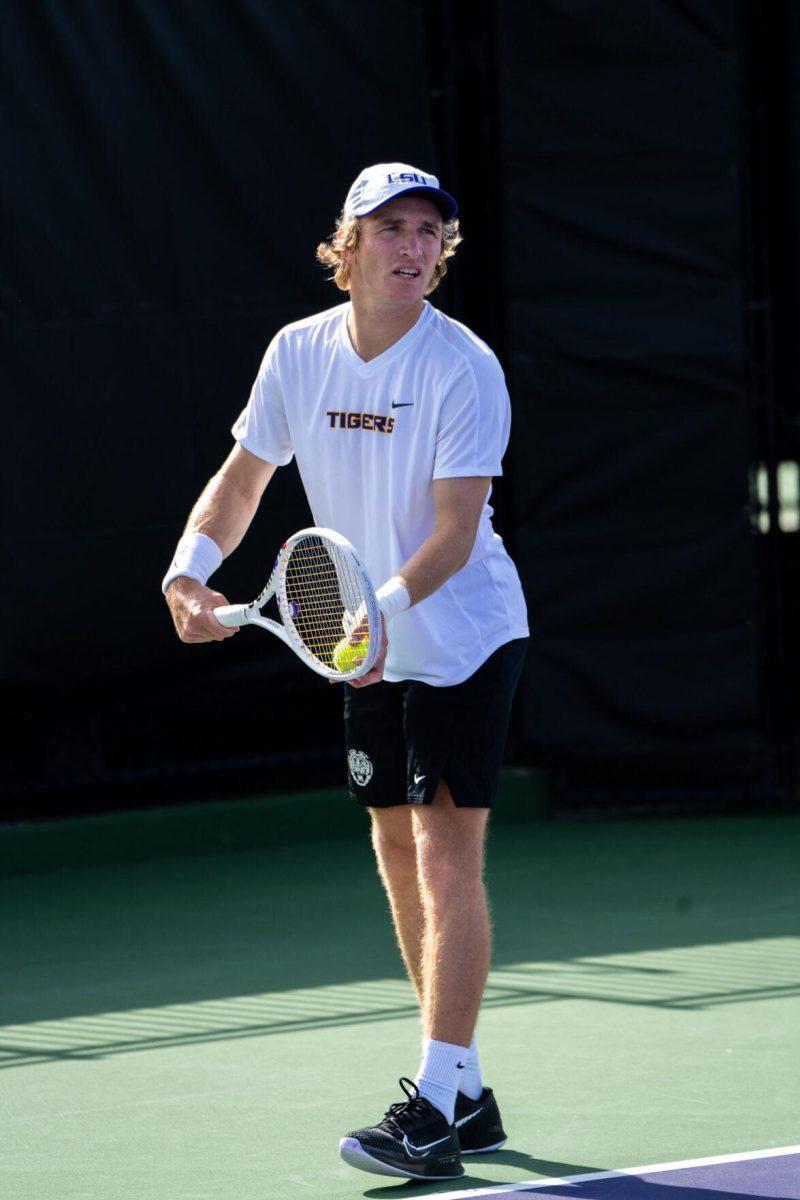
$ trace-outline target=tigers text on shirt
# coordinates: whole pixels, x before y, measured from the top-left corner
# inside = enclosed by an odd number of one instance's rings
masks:
[[[316,524],[338,530],[354,544],[376,587],[398,572],[434,529],[433,481],[449,477],[499,476],[510,428],[510,404],[501,368],[491,350],[468,329],[426,303],[417,324],[383,354],[366,363],[354,352],[347,329],[347,303],[284,327],[269,344],[247,405],[233,426],[234,437],[250,452],[281,467],[295,456]],[[418,679],[438,687],[466,680],[499,645],[528,634],[525,602],[516,569],[491,523],[492,508],[486,501],[469,561],[436,592],[391,621],[385,679]]]

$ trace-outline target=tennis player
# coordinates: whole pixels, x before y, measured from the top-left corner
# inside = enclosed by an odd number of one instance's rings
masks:
[[[510,400],[496,356],[478,337],[428,303],[461,239],[454,200],[432,175],[404,163],[369,166],[353,183],[332,236],[316,253],[350,301],[282,328],[269,345],[246,407],[233,426],[235,448],[198,498],[163,585],[178,634],[185,642],[219,641],[236,633],[219,625],[211,610],[228,601],[205,582],[245,534],[274,470],[296,459],[316,524],[337,529],[353,543],[376,584],[384,625],[381,653],[371,672],[344,688],[349,794],[371,813],[371,837],[404,962],[418,996],[423,1026],[422,1054],[415,1080],[401,1078],[405,1098],[392,1104],[382,1121],[346,1134],[339,1146],[344,1161],[368,1172],[410,1178],[453,1178],[464,1174],[460,1155],[498,1149],[506,1139],[494,1094],[483,1083],[474,1030],[490,962],[490,929],[483,875],[485,831],[495,796],[513,694],[522,668],[528,633],[525,602],[516,569],[491,523],[491,477],[499,475],[509,435]]]

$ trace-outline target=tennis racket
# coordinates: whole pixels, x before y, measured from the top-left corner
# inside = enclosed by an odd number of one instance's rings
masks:
[[[284,642],[315,672],[330,679],[347,680],[358,678],[370,670],[380,651],[382,629],[379,609],[372,584],[353,547],[347,539],[330,529],[313,527],[299,531],[287,540],[280,550],[268,584],[251,604],[222,606],[214,609],[214,614],[225,627],[253,625],[271,632]],[[262,616],[261,610],[274,594],[281,622]]]

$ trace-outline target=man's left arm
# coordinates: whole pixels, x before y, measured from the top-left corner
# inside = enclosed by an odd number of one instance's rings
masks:
[[[419,603],[437,590],[468,561],[473,548],[481,515],[491,483],[491,477],[453,477],[433,480],[435,523],[433,531],[395,576],[408,593],[411,605]],[[384,624],[381,653],[373,668],[359,679],[350,681],[350,686],[357,687],[365,686],[382,680],[388,643]]]

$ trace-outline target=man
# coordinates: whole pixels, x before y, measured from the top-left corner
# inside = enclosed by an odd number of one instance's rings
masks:
[[[275,469],[296,457],[316,524],[335,528],[354,544],[376,583],[384,625],[381,654],[370,672],[344,689],[350,796],[370,811],[372,839],[403,959],[420,1001],[424,1040],[417,1081],[401,1080],[406,1099],[392,1105],[381,1123],[349,1133],[339,1144],[344,1161],[366,1171],[408,1178],[453,1178],[463,1174],[460,1155],[499,1148],[506,1139],[493,1093],[482,1084],[474,1030],[490,961],[490,928],[482,875],[486,820],[494,799],[512,698],[521,670],[528,633],[524,600],[516,571],[492,525],[488,494],[509,438],[509,403],[501,369],[490,349],[467,329],[430,306],[424,297],[436,287],[459,241],[456,203],[431,176],[403,163],[367,167],[353,183],[332,239],[318,247],[318,259],[334,269],[333,281],[351,296],[349,302],[283,328],[268,349],[246,407],[232,429],[237,445],[196,503],[163,585],[179,636],[186,642],[220,641],[236,632],[220,626],[211,610],[227,600],[205,585],[210,574],[240,542]]]

